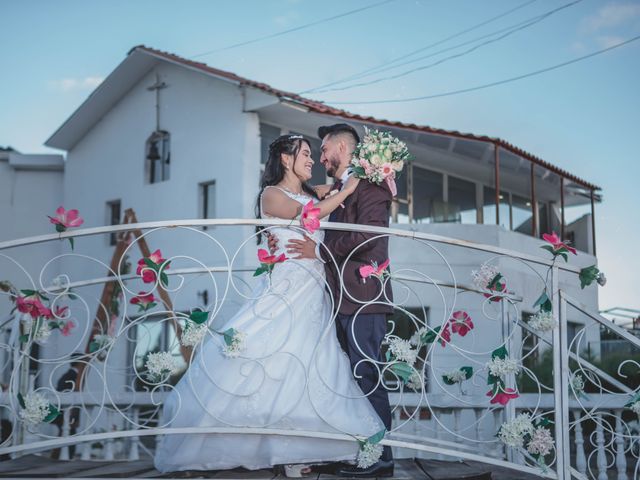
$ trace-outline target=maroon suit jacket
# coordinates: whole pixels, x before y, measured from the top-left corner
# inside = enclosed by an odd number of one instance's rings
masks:
[[[381,282],[373,276],[364,280],[360,277],[359,268],[364,265],[370,265],[373,260],[380,264],[389,258],[388,245],[388,237],[378,238],[362,245],[366,240],[376,237],[378,234],[332,230],[326,230],[324,244],[319,248],[325,264],[327,282],[334,301],[334,309],[340,301],[338,312],[345,315],[372,313],[388,314],[393,312],[393,308],[386,303],[393,301],[390,280],[386,284],[386,297],[382,293]],[[344,208],[338,207],[332,216],[332,221],[388,228],[392,195],[386,184],[379,185],[363,180],[357,185],[355,192],[344,201]],[[339,273],[344,268],[344,287],[346,291],[340,291]],[[363,304],[374,299],[381,304],[372,304],[359,311]],[[353,252],[352,257],[346,259]],[[334,261],[329,252],[334,256]]]

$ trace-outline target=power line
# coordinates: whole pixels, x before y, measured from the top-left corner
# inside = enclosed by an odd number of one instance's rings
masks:
[[[504,84],[545,73],[607,52],[631,43],[640,40],[640,34],[627,40],[614,45],[586,55],[558,64],[525,74],[494,82],[473,87],[431,95],[408,98],[364,101],[342,102],[330,102],[334,105],[378,104],[393,103],[400,103],[444,97],[480,90]]]
[[[302,25],[281,31],[259,37],[249,40],[233,44],[223,47],[194,55],[190,57],[192,59],[231,49],[259,42],[265,40],[278,37],[284,35],[320,24],[358,13],[390,3],[397,1],[395,0],[385,0],[380,2],[332,16],[321,19]]]
[[[521,4],[496,16],[455,33],[445,38],[430,44],[391,60],[349,76],[302,92],[303,93],[308,93],[340,83],[359,78],[382,67],[386,67],[391,64],[403,60],[416,54],[439,45],[453,39],[484,26],[527,6],[538,0],[529,0]]]
[[[335,91],[343,91],[358,87],[366,86],[403,77],[416,72],[426,70],[435,66],[445,63],[450,60],[465,56],[479,49],[484,46],[492,44],[504,39],[520,31],[530,27],[542,21],[561,10],[568,8],[584,0],[575,0],[566,4],[526,21],[518,27],[512,28],[505,33],[495,38],[486,41],[472,47],[463,52],[446,57],[430,64],[415,68],[396,74],[350,85],[322,90],[318,90],[313,93],[325,93]],[[377,73],[412,63],[431,57],[460,46],[459,45],[417,59],[376,72]]]

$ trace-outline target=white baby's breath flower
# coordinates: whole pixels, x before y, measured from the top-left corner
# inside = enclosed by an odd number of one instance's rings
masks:
[[[45,418],[49,415],[50,411],[49,403],[41,393],[37,392],[29,392],[24,398],[25,408],[22,409],[19,414],[20,418],[29,426],[34,426],[43,422]]]
[[[640,400],[638,400],[630,405],[629,407],[640,419]]]
[[[182,333],[181,342],[182,346],[193,346],[199,343],[206,334],[208,328],[206,324],[197,324],[193,322],[188,321]]]
[[[414,349],[409,341],[395,337],[389,339],[389,348],[392,354],[397,360],[407,362],[408,364],[413,365],[417,357],[418,352],[417,349]]]
[[[157,382],[165,378],[174,371],[177,367],[175,360],[170,352],[155,352],[153,353],[149,353],[145,365],[147,372],[146,374],[148,379],[153,382]]]
[[[52,331],[47,321],[40,319],[35,322],[32,328],[35,328],[35,332],[33,338],[34,341],[41,345],[46,343],[52,332]]]
[[[553,439],[549,430],[543,427],[538,427],[532,434],[527,446],[527,451],[532,454],[536,454],[544,456],[548,455],[553,450],[554,443]]]
[[[520,371],[520,367],[516,360],[507,358],[503,359],[497,357],[491,359],[491,361],[487,362],[486,366],[490,373],[492,375],[496,377],[502,377],[509,374],[516,374]]]
[[[459,369],[455,369],[445,373],[444,374],[443,376],[447,378],[450,382],[455,383],[461,383],[462,381],[466,380],[466,372],[463,372],[465,371]]]
[[[481,265],[480,270],[473,270],[471,274],[472,276],[474,285],[480,290],[486,290],[491,281],[492,281],[500,271],[494,266],[486,263]]]
[[[528,323],[531,328],[540,332],[548,332],[553,330],[557,326],[557,322],[554,320],[552,312],[543,311],[541,310],[532,317],[528,322]]]
[[[238,357],[242,351],[246,348],[245,344],[247,335],[243,332],[235,331],[232,339],[230,343],[225,343],[222,349],[222,353],[226,356],[230,358]]]
[[[584,379],[581,374],[572,374],[570,378],[571,387],[576,394],[582,393],[584,389],[585,385]]]
[[[358,453],[357,460],[357,466],[362,469],[367,468],[373,465],[378,462],[383,452],[383,446],[378,443],[374,444],[367,442],[365,442],[361,447]]]
[[[426,327],[421,327],[410,337],[409,341],[411,345],[418,347],[422,345],[422,342],[421,337],[426,334],[427,330]]]
[[[527,434],[533,434],[534,428],[530,415],[526,413],[521,413],[512,421],[503,423],[499,430],[498,437],[505,445],[516,448],[524,446],[524,436]]]
[[[422,379],[422,374],[415,371],[411,373],[407,382],[407,387],[415,391],[421,391],[424,385],[424,383]]]

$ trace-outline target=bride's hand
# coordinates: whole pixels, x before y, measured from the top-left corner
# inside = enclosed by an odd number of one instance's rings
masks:
[[[358,178],[353,175],[351,175],[348,179],[344,187],[344,190],[348,192],[349,194],[353,193],[360,182],[360,178]]]

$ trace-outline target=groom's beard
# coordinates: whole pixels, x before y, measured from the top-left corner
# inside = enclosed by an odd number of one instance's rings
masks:
[[[335,178],[336,173],[340,166],[340,161],[339,159],[334,157],[334,158],[329,159],[327,165],[327,175],[330,177]]]

